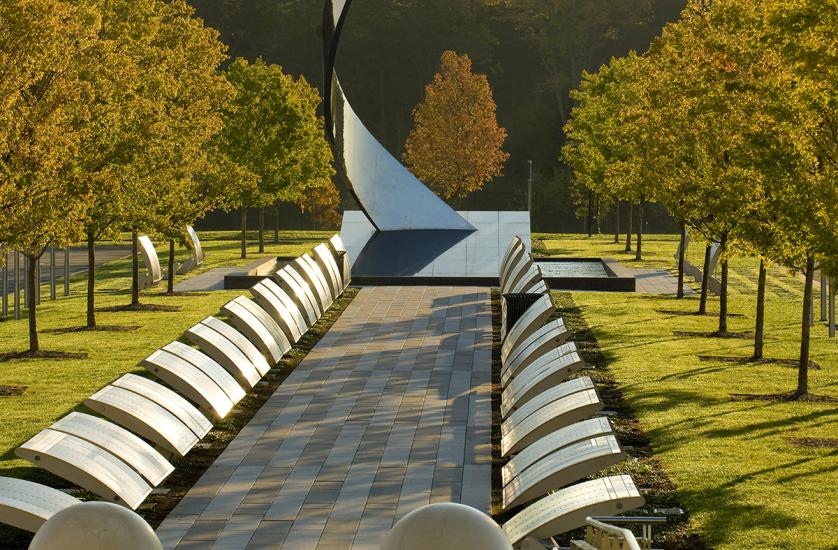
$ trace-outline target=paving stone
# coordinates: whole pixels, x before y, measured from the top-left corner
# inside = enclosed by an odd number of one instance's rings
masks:
[[[491,311],[487,289],[440,287],[384,287],[363,289],[326,335],[275,392],[157,530],[168,548],[279,549],[377,548],[392,524],[409,512],[431,502],[461,501],[488,511],[491,482]]]

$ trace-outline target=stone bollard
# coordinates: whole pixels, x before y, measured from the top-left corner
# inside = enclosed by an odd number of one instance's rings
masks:
[[[456,503],[437,503],[420,508],[409,513],[396,523],[386,536],[380,550],[512,550],[512,546],[504,531],[487,515],[472,507]]]
[[[107,502],[84,502],[64,509],[54,515],[37,530],[28,550],[69,550],[74,549],[97,550],[113,549],[124,550],[162,550],[162,546],[157,536],[145,520],[128,508]]]

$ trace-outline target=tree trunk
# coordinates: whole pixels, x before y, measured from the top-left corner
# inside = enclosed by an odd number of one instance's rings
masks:
[[[711,260],[711,255],[712,249],[711,245],[707,245],[705,251],[705,256],[703,265],[700,303],[698,313],[701,315],[706,314],[707,308],[707,303],[709,288],[709,272]]]
[[[642,197],[639,206],[639,216],[637,233],[636,244],[636,249],[635,260],[642,260],[642,241],[643,235],[644,213],[644,201]]]
[[[626,237],[625,252],[628,253],[632,252],[632,246],[633,224],[633,204],[628,200],[627,208],[628,214]]]
[[[39,262],[39,257],[35,257],[30,250],[25,253],[30,257],[27,268],[27,278],[30,291],[27,296],[28,321],[29,339],[29,352],[33,354],[39,352],[39,343],[37,330],[36,311],[37,306],[36,299],[36,284],[40,284],[36,279],[37,265]]]
[[[132,231],[132,290],[131,305],[135,306],[139,305],[139,269],[138,246],[138,232],[135,230]]]
[[[677,284],[678,286],[676,295],[678,299],[684,298],[684,266],[685,260],[686,238],[686,225],[682,223],[681,226],[681,231],[678,264],[678,279]]]
[[[95,237],[93,231],[89,230],[87,236],[88,267],[87,286],[87,328],[96,328],[95,305]]]
[[[758,283],[756,316],[755,331],[753,359],[758,360],[763,358],[764,338],[765,302],[766,274],[767,271],[764,258],[760,258],[760,263]]]
[[[259,248],[258,249],[259,253],[264,253],[265,249],[264,235],[265,229],[265,206],[260,206],[258,214],[258,220],[259,230],[258,229]]]
[[[620,239],[620,200],[615,201],[614,216],[614,243],[619,245]]]
[[[279,205],[274,205],[274,244],[279,244],[279,224],[280,210]]]
[[[240,259],[247,259],[247,207],[243,206],[240,209],[240,228],[241,250]]]
[[[587,228],[588,238],[592,237],[593,231],[593,194],[591,190],[589,190],[588,195],[588,209],[587,224]]]
[[[728,325],[728,263],[726,245],[727,247],[727,235],[722,237],[720,244],[721,264],[722,273],[721,278],[720,307],[718,333],[723,335],[727,333]]]
[[[794,394],[795,397],[800,397],[808,394],[808,376],[810,344],[810,326],[809,322],[812,312],[812,308],[813,304],[812,295],[815,265],[814,255],[810,255],[807,259],[806,271],[805,273],[806,279],[804,293],[803,313],[802,324],[800,353],[797,388]]]
[[[168,272],[167,289],[167,295],[174,295],[175,265],[175,241],[170,238],[169,245]]]

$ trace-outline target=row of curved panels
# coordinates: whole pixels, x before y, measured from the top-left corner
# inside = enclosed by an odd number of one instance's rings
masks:
[[[108,500],[136,509],[155,488],[175,470],[168,457],[186,455],[213,427],[212,419],[223,419],[291,348],[289,328],[280,326],[278,312],[271,313],[244,296],[238,296],[221,308],[229,316],[229,323],[215,316],[206,317],[183,334],[195,347],[180,341],[173,341],[144,359],[141,364],[162,383],[129,373],[90,396],[83,404],[100,416],[73,412],[40,432],[16,449],[16,454]],[[80,501],[48,487],[9,478],[0,478],[0,521],[34,532],[55,513]],[[306,254],[293,266],[285,267],[294,273],[299,299],[305,296],[311,306],[316,300],[311,286],[299,272],[305,269],[331,305],[349,284],[345,263],[345,249],[340,237],[336,236],[313,249],[314,258]],[[288,293],[268,279],[260,284],[273,298],[285,317],[292,320],[298,340],[329,308],[318,308],[315,315],[304,317]]]
[[[546,538],[583,526],[588,515],[610,515],[640,506],[644,503],[630,476],[614,476],[581,483],[578,482],[624,460],[625,454],[614,436],[608,418],[594,417],[603,407],[592,380],[586,376],[574,378],[585,366],[574,343],[566,341],[571,334],[561,318],[553,318],[556,312],[547,287],[520,239],[516,238],[510,244],[501,263],[499,277],[502,293],[533,293],[531,304],[502,335],[501,354],[501,417],[501,456],[508,460],[502,469],[503,508],[509,512],[526,505],[502,526],[514,545],[530,537]]]

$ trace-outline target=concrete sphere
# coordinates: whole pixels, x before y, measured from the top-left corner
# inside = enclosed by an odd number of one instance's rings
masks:
[[[157,536],[145,520],[132,511],[122,506],[105,502],[86,502],[68,507],[53,515],[36,533],[28,550],[115,550],[162,550],[162,546]]]
[[[408,514],[395,524],[385,538],[380,550],[512,550],[512,546],[504,531],[488,516],[472,507],[456,503],[436,503],[418,509]]]

